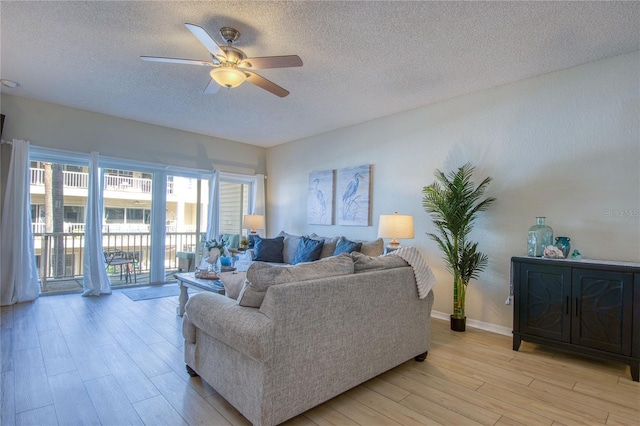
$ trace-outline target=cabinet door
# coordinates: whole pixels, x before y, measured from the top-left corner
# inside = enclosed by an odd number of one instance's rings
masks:
[[[519,292],[520,329],[522,333],[568,342],[570,338],[571,329],[569,308],[568,304],[571,290],[571,269],[567,267],[562,267],[551,265],[532,264],[522,263],[520,269]]]
[[[572,302],[572,326],[571,343],[624,355],[631,355],[633,284],[633,273],[610,272],[582,269],[573,269]]]

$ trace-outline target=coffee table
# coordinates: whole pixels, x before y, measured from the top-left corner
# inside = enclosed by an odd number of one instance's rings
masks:
[[[194,272],[190,272],[186,273],[182,273],[174,274],[174,276],[178,281],[180,289],[179,301],[179,305],[176,309],[177,316],[184,316],[185,306],[188,300],[188,287],[200,291],[208,291],[220,294],[225,294],[225,290],[223,284],[220,280],[213,280],[196,278]]]

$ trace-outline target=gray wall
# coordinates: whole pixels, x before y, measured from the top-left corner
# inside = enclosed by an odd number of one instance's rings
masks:
[[[579,249],[587,258],[622,260],[640,262],[640,212],[639,56],[636,52],[463,96],[384,118],[271,148],[268,152],[268,228],[271,235],[283,230],[296,234],[345,235],[355,238],[372,239],[377,237],[378,215],[394,213],[413,214],[415,221],[415,238],[400,243],[417,247],[432,267],[438,280],[434,310],[451,314],[452,281],[436,245],[424,234],[435,231],[430,217],[422,208],[422,188],[433,182],[435,168],[448,171],[471,160],[477,167],[477,178],[494,177],[487,194],[497,198],[497,202],[478,221],[472,236],[480,242],[480,249],[489,255],[490,264],[479,280],[471,283],[467,293],[467,318],[511,330],[512,309],[504,303],[508,295],[510,259],[512,255],[526,255],[527,232],[537,216],[546,216],[555,236],[569,236],[573,247]],[[359,165],[372,164],[371,227],[319,226],[306,225],[306,203],[309,172]]]
[[[209,170],[215,167],[225,171],[250,174],[266,172],[266,149],[256,146],[197,134],[96,113],[27,99],[3,94],[0,105],[2,113],[6,115],[3,139],[10,140],[14,138],[30,141],[32,145],[86,153],[96,151],[108,156],[145,161],[155,163]]]

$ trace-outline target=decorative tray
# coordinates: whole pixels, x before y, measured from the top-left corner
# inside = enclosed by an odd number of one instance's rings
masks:
[[[219,276],[214,272],[201,272],[203,273],[196,272],[195,274],[195,278],[209,280],[218,280]]]

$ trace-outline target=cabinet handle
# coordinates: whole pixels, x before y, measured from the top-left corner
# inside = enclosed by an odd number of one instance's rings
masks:
[[[568,315],[569,313],[569,308],[570,304],[569,300],[569,296],[566,296],[565,303],[565,315]]]
[[[579,300],[576,296],[575,301],[575,306],[574,313],[575,311],[575,316],[578,317],[578,312]]]

